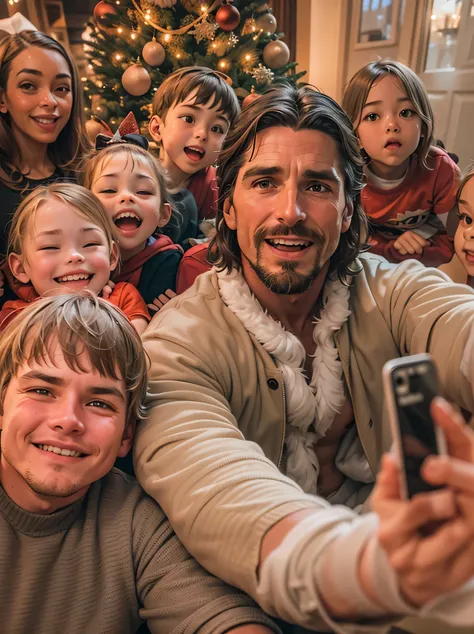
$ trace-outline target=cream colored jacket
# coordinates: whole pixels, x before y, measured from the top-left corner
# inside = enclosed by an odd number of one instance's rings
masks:
[[[255,596],[260,546],[267,529],[291,512],[308,507],[329,508],[326,501],[303,493],[299,487],[276,469],[282,455],[285,425],[285,396],[282,375],[271,357],[220,299],[216,275],[213,271],[199,276],[192,288],[174,300],[154,317],[142,338],[151,361],[148,403],[151,408],[150,417],[138,425],[135,446],[135,466],[138,479],[146,491],[160,503],[185,546],[209,571]],[[453,285],[444,274],[411,260],[396,266],[375,255],[361,255],[362,272],[354,278],[350,301],[351,315],[336,340],[360,438],[371,468],[376,473],[381,456],[391,445],[390,431],[384,422],[381,368],[387,360],[405,354],[429,351],[435,358],[444,395],[474,412],[473,383],[460,373],[460,361],[474,322],[474,291],[462,285]]]

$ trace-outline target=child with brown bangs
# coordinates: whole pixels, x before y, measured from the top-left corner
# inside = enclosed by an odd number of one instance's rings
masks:
[[[59,183],[36,188],[20,205],[14,214],[9,236],[8,263],[3,270],[18,299],[6,301],[0,313],[0,329],[4,329],[17,313],[40,297],[57,295],[86,289],[97,295],[102,294],[119,262],[119,255],[113,232],[113,225],[98,199],[88,190],[78,185]],[[107,300],[122,310],[140,334],[145,330],[150,318],[145,303],[137,290],[132,284],[121,282],[115,285]]]
[[[173,217],[164,232],[186,249],[201,235],[199,225],[207,219],[214,219],[217,212],[218,187],[214,165],[227,133],[237,118],[240,108],[236,95],[225,79],[225,75],[207,68],[190,67],[176,70],[161,84],[154,97],[152,107],[152,115],[149,125],[149,133],[160,147],[160,161],[170,176],[172,205],[180,212],[182,219]]]
[[[96,152],[86,158],[84,172],[84,185],[98,197],[113,224],[114,234],[120,249],[121,265],[115,280],[119,282],[127,282],[136,287],[146,303],[152,310],[156,310],[154,300],[167,291],[176,291],[176,277],[183,250],[161,231],[169,221],[171,213],[166,178],[162,167],[147,150],[148,141],[137,133],[120,134],[120,128],[116,139],[98,139]]]
[[[428,266],[438,266],[451,260],[453,253],[453,242],[446,232],[447,217],[454,205],[459,181],[459,169],[444,150],[434,145],[434,116],[425,88],[415,73],[399,62],[384,60],[369,63],[358,71],[350,81],[345,92],[342,105],[352,122],[360,142],[362,156],[366,163],[365,173],[368,180],[361,197],[364,209],[371,222],[373,232],[370,240],[371,250],[393,262],[399,262],[411,258],[420,260]]]

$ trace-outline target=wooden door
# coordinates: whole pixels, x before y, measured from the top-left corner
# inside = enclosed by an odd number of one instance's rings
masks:
[[[425,16],[426,52],[417,71],[426,86],[435,114],[436,136],[442,140],[448,150],[458,154],[460,167],[465,168],[474,158],[474,0],[432,0],[430,10]]]

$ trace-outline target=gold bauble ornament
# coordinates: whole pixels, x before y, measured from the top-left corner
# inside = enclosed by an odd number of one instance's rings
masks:
[[[154,39],[143,46],[142,53],[142,57],[146,63],[153,67],[160,66],[165,61],[166,57],[166,52],[163,46],[153,38]]]
[[[133,64],[125,70],[122,76],[122,85],[129,94],[133,96],[142,96],[151,88],[151,79],[147,70],[138,64]]]
[[[93,118],[86,121],[85,126],[86,133],[90,141],[94,144],[96,138],[98,134],[108,134],[109,130],[108,126],[103,122],[102,122],[96,118]]]
[[[277,23],[276,19],[272,13],[265,13],[255,19],[255,24],[257,31],[262,31],[265,33],[274,34],[277,28]]]
[[[265,63],[269,68],[274,69],[280,68],[288,64],[290,57],[290,51],[287,45],[282,40],[272,40],[267,44],[263,50],[263,59]]]

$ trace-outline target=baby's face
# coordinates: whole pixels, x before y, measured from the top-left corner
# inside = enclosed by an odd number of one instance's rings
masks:
[[[455,250],[458,257],[466,270],[468,275],[474,277],[474,177],[471,177],[464,186],[461,192],[458,207],[459,222],[454,241]]]

